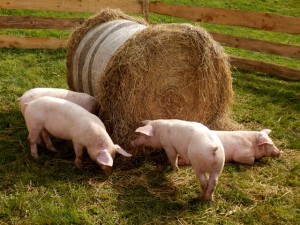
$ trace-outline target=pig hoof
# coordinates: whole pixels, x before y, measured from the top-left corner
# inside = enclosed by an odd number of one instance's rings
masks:
[[[204,194],[206,193],[202,193],[201,195],[200,193],[200,198],[201,200],[209,202],[209,201],[213,201],[213,196],[208,196]]]
[[[204,196],[202,199],[205,201],[213,201],[213,197],[211,196]]]
[[[55,153],[57,153],[58,152],[56,148],[50,148],[49,150]]]
[[[112,167],[108,168],[104,170],[103,170],[105,174],[108,174],[112,173]]]
[[[37,160],[38,160],[39,156],[36,154],[31,154],[34,159]]]
[[[75,161],[75,164],[76,168],[81,169],[82,169],[82,162]]]
[[[77,169],[81,169],[80,170],[82,169],[82,165],[75,165]]]
[[[173,170],[175,171],[179,171],[179,167],[176,165],[177,166],[173,166]]]

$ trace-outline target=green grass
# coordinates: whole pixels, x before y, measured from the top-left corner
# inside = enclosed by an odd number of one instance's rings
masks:
[[[43,10],[22,10],[12,9],[14,10],[8,9],[1,9],[0,14],[2,16],[35,16],[46,17],[65,18],[87,18],[92,15],[94,15],[91,13],[83,13],[65,12],[61,11]]]
[[[65,75],[66,71],[65,61],[66,53],[64,49],[51,50],[0,49],[0,224],[256,224],[270,224],[295,225],[300,223],[300,111],[300,82],[289,82],[269,75],[240,71],[233,68],[234,105],[232,110],[233,118],[248,129],[257,130],[264,128],[272,129],[271,136],[278,147],[285,152],[279,159],[266,158],[250,166],[235,164],[226,164],[215,193],[215,201],[211,203],[198,201],[199,185],[190,167],[182,167],[178,173],[172,171],[163,154],[148,159],[138,158],[125,164],[117,157],[112,174],[105,174],[85,155],[83,170],[79,170],[74,167],[74,152],[70,143],[58,140],[54,143],[60,151],[54,154],[41,147],[39,161],[34,161],[31,156],[28,143],[26,126],[15,100],[27,90],[34,87],[56,87],[67,88]],[[249,10],[281,12],[277,9],[282,8],[282,14],[294,15],[297,1],[269,1],[265,0],[251,6]],[[247,9],[247,1],[186,1],[184,3]],[[253,32],[239,28],[230,30],[226,27],[210,25],[209,29],[232,33],[237,33],[245,36],[250,35],[260,40],[265,34],[258,31]],[[270,56],[225,48],[230,53],[267,61]],[[281,62],[281,58],[273,57],[272,62],[299,69],[299,60],[294,60]],[[154,22],[183,22],[179,19],[151,15],[150,19]],[[287,36],[274,34],[267,35],[268,40],[285,43]],[[27,15],[27,11],[14,11],[0,10],[4,14]],[[39,30],[37,36],[51,36],[60,35],[58,31],[51,34]],[[293,44],[300,45],[299,35],[289,35]],[[58,13],[53,16],[69,17],[68,15]],[[23,35],[23,30],[13,30],[18,34]],[[41,16],[48,16],[43,12],[34,12]]]

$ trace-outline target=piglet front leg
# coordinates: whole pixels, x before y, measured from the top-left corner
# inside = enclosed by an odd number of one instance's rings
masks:
[[[29,137],[28,139],[30,143],[31,153],[31,155],[36,161],[39,157],[37,147],[37,143],[31,139]]]
[[[75,166],[79,169],[83,168],[82,167],[82,159],[84,146],[81,145],[76,143],[73,143],[74,148],[75,152],[75,157],[76,155],[75,162]]]
[[[178,153],[177,153],[175,148],[168,146],[169,147],[164,147],[166,153],[171,164],[173,169],[176,171],[180,170],[179,169],[178,164]]]

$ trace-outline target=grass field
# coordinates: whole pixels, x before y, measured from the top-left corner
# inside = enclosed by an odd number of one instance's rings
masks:
[[[191,167],[181,167],[179,172],[172,171],[171,166],[164,162],[164,153],[148,159],[137,158],[125,165],[117,157],[112,174],[105,174],[85,155],[83,170],[76,169],[74,165],[74,153],[69,142],[55,140],[55,144],[60,151],[56,155],[40,147],[40,160],[34,161],[31,156],[28,143],[26,126],[15,100],[29,89],[35,87],[54,87],[67,88],[66,81],[65,50],[40,50],[0,49],[0,224],[256,224],[272,224],[293,225],[300,224],[300,82],[291,82],[263,74],[242,71],[232,68],[233,73],[234,103],[232,111],[233,118],[248,129],[257,130],[264,128],[272,129],[271,136],[278,147],[285,152],[279,159],[265,158],[251,166],[235,164],[226,164],[215,193],[215,201],[210,203],[202,202],[197,198],[200,188]],[[250,1],[235,0],[185,1],[168,1],[170,2],[268,12],[300,17],[300,4],[298,0],[280,1],[276,0]],[[300,35],[287,35],[242,28],[203,24],[198,24],[209,30],[283,43],[300,44]],[[227,53],[267,61],[300,69],[300,61],[264,54],[255,53],[226,48]],[[70,33],[66,31],[0,30],[1,34],[11,33],[21,35],[65,37]],[[55,12],[0,10],[0,15],[26,15],[31,14],[45,16],[74,17],[86,16],[90,14],[65,14]],[[188,22],[179,19],[155,15],[150,15],[151,22]]]

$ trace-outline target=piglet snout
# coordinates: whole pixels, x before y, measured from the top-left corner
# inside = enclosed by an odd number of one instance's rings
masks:
[[[112,167],[110,166],[104,165],[100,165],[103,171],[108,174],[112,172]]]
[[[278,151],[274,151],[271,153],[271,157],[279,157],[281,153],[282,155],[283,151],[277,150]]]

